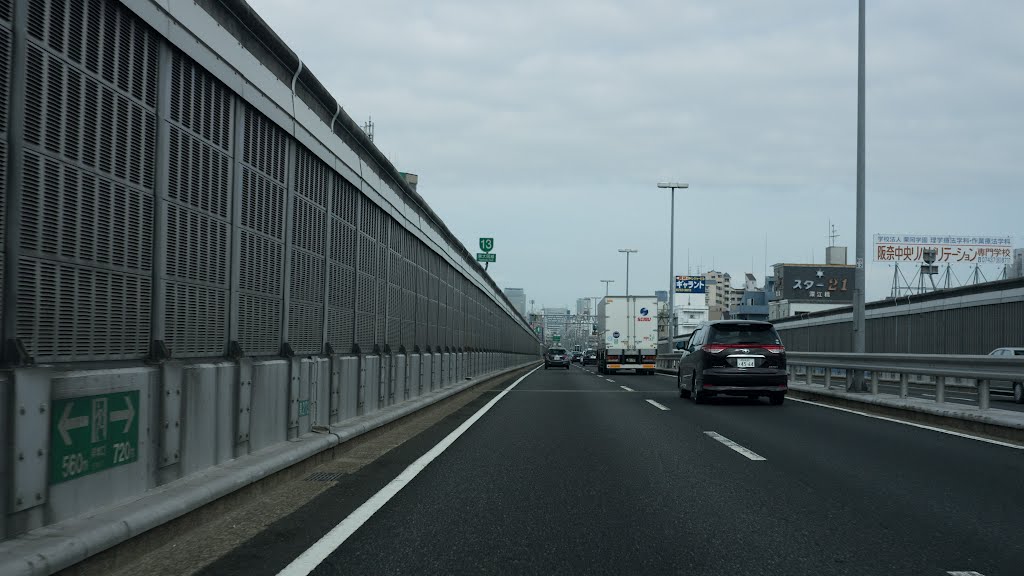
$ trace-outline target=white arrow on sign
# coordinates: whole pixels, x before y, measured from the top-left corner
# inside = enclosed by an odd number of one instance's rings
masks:
[[[111,412],[110,421],[113,422],[126,421],[124,429],[124,433],[128,433],[135,415],[134,409],[129,395],[124,397],[128,409],[123,410],[113,411]]]
[[[58,424],[58,430],[65,445],[70,446],[72,443],[70,436],[68,435],[68,431],[80,428],[84,428],[89,426],[89,419],[88,415],[69,418],[73,406],[73,402],[69,402],[65,407],[61,418]]]

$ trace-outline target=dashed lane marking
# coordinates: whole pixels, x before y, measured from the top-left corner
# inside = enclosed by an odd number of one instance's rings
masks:
[[[706,431],[705,434],[744,456],[753,461],[765,461],[765,458],[752,451],[713,431]]]

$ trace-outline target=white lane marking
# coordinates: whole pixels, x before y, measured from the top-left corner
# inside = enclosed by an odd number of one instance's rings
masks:
[[[797,398],[789,397],[788,400],[835,410],[886,421],[933,431],[1001,446],[1020,450],[1024,450],[1024,446],[959,432],[926,425],[868,413]]]
[[[985,576],[978,572],[974,571],[948,571],[947,574],[951,576]]]
[[[658,375],[671,378],[675,378],[677,376],[669,374],[658,373]]]
[[[619,387],[628,392],[634,392],[636,391],[626,386],[619,385],[621,386]]]
[[[520,383],[541,367],[537,367],[518,379],[489,402],[436,445],[411,464],[383,488],[364,503],[280,572],[277,576],[306,576],[318,566],[428,465],[441,454],[500,400]]]
[[[606,379],[608,382],[612,383],[616,382],[614,380],[610,379]]]
[[[765,461],[765,458],[717,433],[712,431],[706,431],[705,434],[737,452],[754,461]]]
[[[646,399],[646,403],[647,402],[659,409],[665,411],[671,410],[667,407],[651,399]]]

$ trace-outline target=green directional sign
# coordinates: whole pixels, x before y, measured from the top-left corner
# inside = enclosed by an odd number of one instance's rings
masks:
[[[553,335],[553,342],[558,343],[560,342],[560,335]]]
[[[138,421],[139,391],[126,391],[109,394],[54,400],[50,433],[51,441],[50,484],[56,484],[118,466],[138,461]]]
[[[476,253],[476,260],[479,262],[485,262],[492,263],[496,262],[496,254],[484,253]]]
[[[479,238],[479,244],[480,248],[483,252],[488,253],[492,251],[494,246],[494,238]]]

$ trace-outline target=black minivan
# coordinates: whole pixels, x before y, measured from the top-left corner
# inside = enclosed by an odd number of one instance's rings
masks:
[[[677,384],[681,398],[692,397],[696,403],[703,403],[708,397],[720,394],[754,397],[767,396],[773,405],[783,404],[788,387],[785,350],[777,331],[770,322],[735,320],[720,320],[705,323],[692,333],[679,361],[677,375]]]

